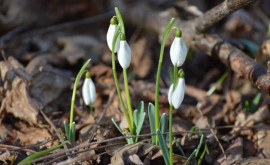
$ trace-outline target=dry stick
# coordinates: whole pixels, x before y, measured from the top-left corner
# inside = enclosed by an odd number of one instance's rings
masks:
[[[216,134],[211,127],[208,120],[207,121],[207,125],[211,133],[212,134],[219,145],[220,148],[224,156],[224,160],[225,160],[227,165],[229,165],[227,158],[227,156],[224,149],[217,136],[216,135]],[[203,118],[204,117],[205,117],[202,112],[200,108],[198,107],[197,109]]]
[[[36,153],[36,151],[22,147],[12,146],[10,145],[0,144],[0,148],[3,149],[19,150],[21,150],[27,152],[34,153],[32,154]]]
[[[40,111],[40,112],[49,125],[51,126],[56,133],[56,134],[60,140],[61,142],[62,143],[66,142],[64,140],[55,126],[52,122],[46,115],[42,110],[41,108]],[[64,148],[68,157],[69,159],[70,157],[70,153],[68,152],[68,148],[66,144],[64,144]]]
[[[184,21],[178,18],[177,17],[175,24],[177,26],[183,31],[183,36],[188,46],[193,49],[204,52],[210,56],[218,56],[220,60],[233,70],[239,77],[244,77],[247,79],[255,86],[259,89],[268,94],[270,93],[270,74],[267,74],[267,69],[257,63],[251,58],[246,55],[246,54],[230,44],[225,42],[220,37],[216,35],[202,34],[197,34],[193,27],[201,26],[199,24],[191,23],[195,20],[188,21]],[[125,15],[128,19],[125,19],[136,26],[140,25],[144,28],[152,31],[157,33],[161,35],[163,31],[165,26],[172,16],[174,14],[169,14],[167,11],[166,14],[162,12],[145,5],[142,5],[131,8]],[[230,10],[228,11],[224,11],[222,17],[218,15],[212,14],[212,15],[205,13],[209,16],[203,16],[199,19],[208,19],[207,23],[208,22],[216,22],[238,9],[237,7],[232,7],[231,9],[225,8],[221,9],[220,5],[210,10]],[[241,0],[237,1],[239,3],[231,3],[236,1],[234,0],[227,0],[227,4],[237,4],[240,8],[254,1]],[[212,24],[205,23],[205,29],[210,28]],[[201,23],[200,20],[196,22]],[[142,25],[141,22],[145,22]],[[204,31],[204,28],[200,29]]]
[[[204,32],[208,30],[217,23],[224,18],[235,11],[257,0],[226,0],[224,1],[215,7],[209,10],[202,16],[195,19],[190,22],[192,28],[194,32],[200,33]]]

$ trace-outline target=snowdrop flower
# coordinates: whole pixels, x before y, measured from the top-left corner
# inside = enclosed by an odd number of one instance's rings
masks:
[[[110,50],[112,51],[113,41],[114,35],[116,31],[117,27],[117,21],[115,17],[113,17],[112,19],[111,17],[110,24],[110,25],[108,29],[106,39],[107,37],[107,43]],[[116,53],[119,49],[120,38],[119,36],[116,40],[114,53]]]
[[[168,100],[170,105],[172,104],[175,109],[178,109],[182,103],[183,99],[184,99],[185,89],[185,85],[184,74],[183,70],[180,70],[180,75],[177,81],[176,86],[173,92],[173,83],[170,87],[168,93]]]
[[[188,49],[187,48],[185,43],[181,36],[181,32],[178,28],[176,31],[176,34],[171,46],[170,51],[170,57],[172,62],[174,66],[177,65],[178,67],[182,66],[182,65],[184,62],[186,58]]]
[[[90,77],[90,73],[88,72],[87,71],[86,76],[85,81],[84,81],[82,89],[82,94],[84,102],[86,105],[90,105],[95,102],[96,95],[96,91],[95,86],[91,78]]]
[[[123,69],[127,69],[130,65],[131,59],[131,51],[129,46],[127,42],[124,34],[122,34],[120,38],[121,38],[120,43],[119,51],[118,52],[118,60],[120,64]]]

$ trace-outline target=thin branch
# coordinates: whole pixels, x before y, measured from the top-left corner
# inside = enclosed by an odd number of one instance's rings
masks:
[[[64,143],[65,142],[61,135],[60,134],[60,133],[52,122],[43,111],[44,110],[40,109],[40,112],[44,118],[47,122],[53,129],[61,142],[62,143]],[[65,151],[69,150],[68,149],[67,145],[65,143],[64,146]],[[69,159],[70,153],[68,152],[66,152],[66,154],[68,157]]]
[[[36,151],[29,149],[28,149],[24,147],[13,146],[11,145],[0,144],[0,148],[3,149],[19,150],[21,150],[25,152],[29,152],[33,154],[37,152]]]
[[[218,36],[214,34],[197,34],[191,27],[193,20],[186,22],[176,17],[175,26],[179,27],[183,32],[183,37],[186,43],[190,48],[198,51],[203,52],[210,56],[216,56],[225,64],[229,67],[236,73],[238,77],[242,77],[247,79],[255,86],[259,89],[267,94],[270,94],[270,74],[267,73],[267,69],[257,63],[243,52],[237,48],[226,42]],[[162,12],[158,10],[145,5],[140,5],[129,9],[129,12],[125,13],[126,17],[128,17],[127,21],[136,25],[140,25],[145,28],[160,35],[163,33],[164,27],[170,19],[170,18],[174,16],[173,12],[167,12],[169,11]],[[220,8],[218,6],[214,8]],[[213,15],[214,20],[215,15]]]
[[[218,22],[227,16],[239,9],[244,7],[253,2],[257,0],[226,0],[221,3],[208,11],[202,16],[197,18],[191,22],[190,21],[192,28],[193,26],[193,31],[197,32],[198,33],[204,32],[209,29],[213,26]]]

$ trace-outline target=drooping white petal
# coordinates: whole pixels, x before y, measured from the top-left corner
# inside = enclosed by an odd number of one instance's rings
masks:
[[[89,86],[90,100],[90,104],[94,103],[95,101],[96,95],[96,91],[95,86],[92,80],[93,79],[90,79]]]
[[[174,66],[177,65],[178,67],[182,66],[186,58],[188,49],[187,48],[185,43],[183,39],[181,38],[183,37],[175,37],[172,43],[170,50],[170,54],[171,60]]]
[[[85,104],[87,105],[91,104],[95,102],[96,95],[96,91],[95,86],[91,78],[86,78],[83,84],[82,91],[83,99]]]
[[[185,82],[184,78],[179,78],[178,81],[177,85],[173,93],[171,98],[173,99],[171,100],[174,108],[177,109],[179,108],[182,103],[183,99],[184,99],[185,89]]]
[[[171,106],[171,101],[173,88],[173,84],[172,83],[168,91],[168,101]]]
[[[110,24],[109,28],[108,29],[106,39],[107,37],[107,43],[110,50],[112,51],[113,38],[116,30],[117,29],[117,25],[116,24],[114,25]],[[115,53],[119,50],[120,37],[118,37],[116,41],[115,48],[114,54]]]
[[[118,60],[120,64],[123,69],[127,69],[129,67],[131,60],[131,51],[129,46],[127,42],[126,41],[125,39],[124,41],[120,41],[120,45],[118,53]]]

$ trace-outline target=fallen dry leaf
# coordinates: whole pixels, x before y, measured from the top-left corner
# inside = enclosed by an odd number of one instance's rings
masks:
[[[39,104],[36,100],[30,97],[29,92],[27,86],[23,80],[18,77],[16,77],[12,83],[11,91],[10,89],[6,93],[6,97],[3,99],[0,110],[0,117],[1,115],[0,121],[5,117],[5,113],[11,114],[15,117],[25,121],[29,123],[30,124],[35,124],[37,123],[37,119]]]
[[[234,164],[239,165],[269,165],[270,163],[270,159],[265,159],[251,158],[246,158],[248,159],[244,159]]]
[[[224,155],[222,154],[219,156],[214,164],[215,165],[227,165],[227,162],[228,162],[229,164],[233,164],[237,161],[242,159],[243,155],[243,139],[240,137],[238,137],[238,138],[234,140],[230,146],[226,149],[225,153],[227,157],[227,161],[224,159]]]
[[[141,38],[134,42],[130,45],[132,52],[132,56],[131,65],[135,74],[140,78],[144,78],[149,75],[150,72],[152,67],[152,58],[151,51],[148,51],[149,41],[149,39],[145,37],[143,38]]]
[[[12,130],[16,132],[14,133],[17,134],[17,137],[21,145],[24,146],[37,144],[39,142],[44,142],[44,141],[52,138],[52,136],[51,136],[46,128],[41,128],[30,126],[21,122],[17,124],[20,129],[18,131],[16,130]]]
[[[105,48],[103,44],[99,44],[101,42],[91,36],[83,35],[76,35],[74,36],[62,37],[56,40],[58,44],[63,46],[63,50],[58,55],[66,59],[70,65],[78,64],[78,60],[83,59],[87,59],[91,58],[91,63],[96,63],[100,62],[101,54]]]

